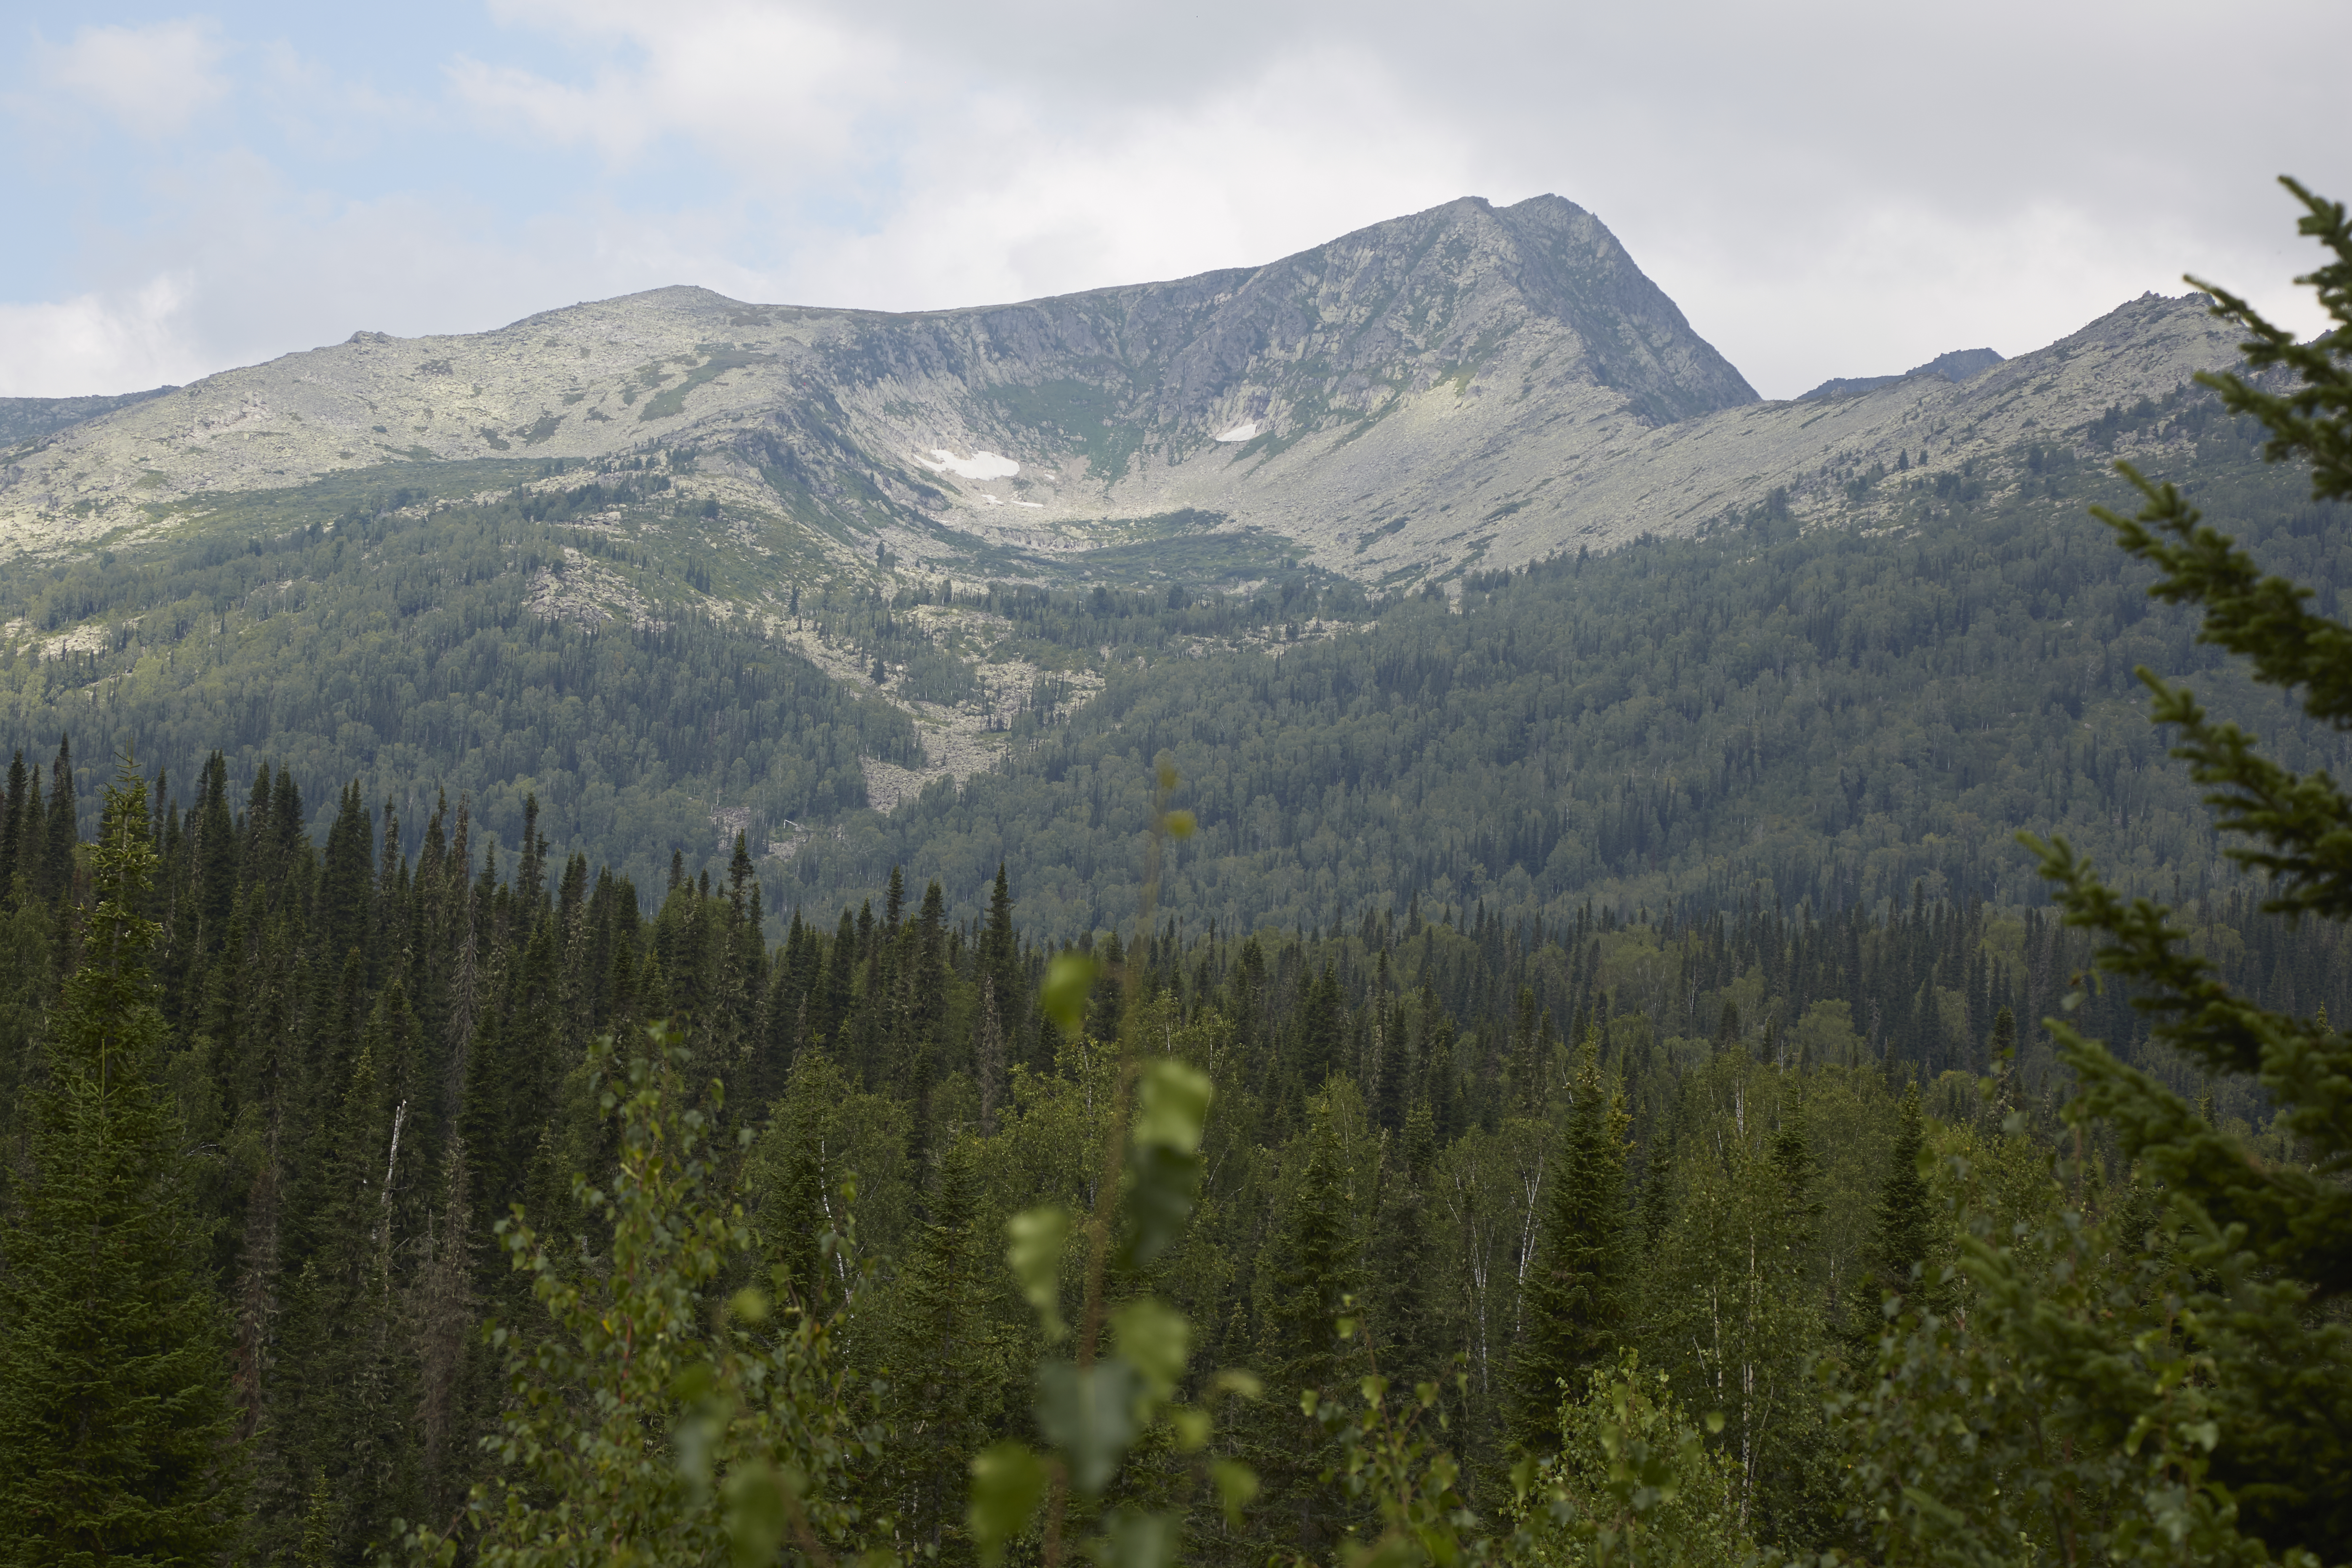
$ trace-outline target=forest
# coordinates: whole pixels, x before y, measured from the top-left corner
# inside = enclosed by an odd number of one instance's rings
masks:
[[[1066,1031],[1035,1000],[1057,950],[1025,935],[1009,873],[969,893],[987,913],[956,921],[937,881],[818,920],[793,910],[781,944],[762,939],[762,893],[742,845],[719,879],[674,868],[650,920],[628,881],[530,847],[502,869],[478,849],[465,803],[440,803],[407,857],[398,819],[344,787],[320,847],[290,771],[269,771],[236,800],[215,753],[184,813],[126,774],[116,810],[147,863],[133,915],[152,927],[152,1047],[140,1086],[168,1122],[171,1259],[195,1300],[239,1470],[215,1496],[221,1541],[257,1561],[372,1562],[404,1521],[449,1521],[488,1468],[509,1397],[488,1323],[530,1334],[533,1296],[488,1228],[517,1205],[568,1269],[611,1245],[570,1184],[616,1155],[595,1041],[670,1019],[752,1241],[734,1271],[788,1262],[802,1290],[843,1310],[833,1346],[880,1438],[844,1479],[898,1552],[971,1556],[960,1479],[989,1444],[1029,1430],[1027,1373],[1044,1348],[999,1243],[1010,1216],[1057,1201],[1084,1210],[1121,1038],[1189,1063],[1213,1087],[1194,1218],[1150,1278],[1192,1327],[1204,1384],[1227,1369],[1338,1386],[1375,1362],[1400,1386],[1436,1383],[1474,1504],[1501,1510],[1513,1454],[1557,1441],[1556,1390],[1636,1352],[1687,1410],[1719,1410],[1738,1442],[1706,1450],[1729,1538],[1811,1552],[1848,1539],[1813,1365],[1868,1363],[1881,1293],[1956,1257],[1947,1177],[1919,1182],[1922,1149],[2024,1215],[2059,1193],[2044,1166],[2066,1089],[2037,1016],[2054,1010],[2089,959],[2087,941],[2047,914],[1939,900],[1819,915],[1751,900],[1693,921],[1585,908],[1559,923],[1377,910],[1315,931],[1199,929],[1177,918],[1076,944],[1101,971]],[[68,751],[11,769],[0,846],[8,887],[0,1000],[6,1134],[19,1154],[38,1142],[46,1019],[91,955],[78,920],[105,874],[61,807],[79,794]],[[1328,1441],[1286,1394],[1248,1413],[1227,1440],[1271,1489],[1239,1529],[1194,1498],[1185,1525],[1197,1552],[1236,1563],[1357,1528],[1357,1510],[1286,1453]],[[2269,921],[2242,889],[2183,911],[2232,985],[2260,1002],[2345,1014],[2352,975],[2338,926]],[[2270,1159],[2289,1153],[2259,1089],[2193,1071],[2108,987],[2074,1016],[2192,1097],[2221,1132]],[[1622,1205],[1625,1234],[1607,1300],[1573,1344],[1545,1330],[1547,1267],[1588,1233],[1596,1200]],[[1573,1186],[1580,1109],[1603,1083],[1618,1130],[1607,1191]],[[1765,1291],[1725,1215],[1754,1213],[1782,1227]],[[1182,1455],[1139,1456],[1123,1492],[1181,1492]],[[2077,1178],[2130,1190],[2126,1163],[2105,1138],[2080,1153]],[[830,1261],[868,1276],[846,1301],[809,1249],[828,1225],[845,1237]],[[1362,1338],[1336,1349],[1322,1305],[1360,1300]]]

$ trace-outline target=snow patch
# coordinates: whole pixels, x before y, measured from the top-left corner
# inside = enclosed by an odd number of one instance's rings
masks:
[[[1044,503],[1016,499],[1011,503],[1016,506],[1043,510]]]
[[[961,478],[978,480],[1013,477],[1020,472],[1020,465],[1017,461],[983,450],[968,458],[957,458],[947,448],[932,448],[934,460],[918,458],[919,462],[937,472],[950,472]]]
[[[1260,433],[1262,427],[1261,423],[1254,420],[1241,423],[1215,435],[1213,440],[1229,443],[1247,441]]]

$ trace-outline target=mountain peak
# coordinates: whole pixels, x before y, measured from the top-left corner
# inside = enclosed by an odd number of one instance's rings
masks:
[[[1901,374],[1832,379],[1802,395],[1796,401],[1855,395],[1922,375],[1933,375],[1955,384],[1963,384],[2003,363],[2005,357],[1989,347],[1948,352]]]

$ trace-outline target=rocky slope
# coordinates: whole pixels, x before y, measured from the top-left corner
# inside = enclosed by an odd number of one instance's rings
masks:
[[[1082,574],[1091,552],[1229,534],[1386,587],[1704,524],[1782,494],[1804,516],[1868,512],[1847,481],[1874,462],[1978,471],[2030,432],[2055,437],[2234,357],[2233,341],[2191,300],[2144,297],[2063,342],[1965,382],[1918,375],[1829,401],[1763,404],[1590,213],[1549,195],[1499,209],[1472,198],[1376,226],[1265,266],[998,307],[902,315],[751,305],[683,287],[553,310],[478,336],[396,340],[379,333],[220,375],[0,451],[0,558],[124,543],[198,520],[226,494],[293,488],[341,471],[499,458],[563,459],[574,468],[659,461],[696,514],[801,543],[783,556],[829,574],[872,563],[877,548],[915,567],[966,577]]]
[[[1832,378],[1801,395],[1800,401],[1859,395],[1920,375],[1934,375],[1961,384],[2003,362],[2003,356],[1990,348],[1950,351],[1900,375]]]
[[[0,397],[0,447],[24,443],[179,389],[175,386],[168,385],[123,395],[57,397]]]

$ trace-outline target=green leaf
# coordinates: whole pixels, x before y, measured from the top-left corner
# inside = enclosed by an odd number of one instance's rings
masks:
[[[1195,1205],[1200,1177],[1199,1148],[1213,1089],[1208,1077],[1171,1057],[1152,1060],[1140,1074],[1138,1118],[1133,1135],[1135,1150],[1127,1200],[1129,1225],[1117,1258],[1122,1269],[1148,1266],[1176,1240]]]
[[[1138,1092],[1139,1110],[1133,1141],[1139,1149],[1161,1145],[1188,1154],[1199,1150],[1214,1087],[1207,1075],[1173,1058],[1162,1057],[1150,1061],[1141,1071]]]
[[[1050,1205],[1014,1215],[1006,1224],[1011,1241],[1006,1258],[1028,1302],[1036,1313],[1048,1342],[1060,1340],[1067,1331],[1058,1310],[1060,1258],[1068,1233],[1069,1216],[1063,1209]]]
[[[1196,1452],[1206,1445],[1212,1434],[1213,1421],[1207,1411],[1187,1406],[1176,1406],[1168,1411],[1168,1416],[1175,1431],[1179,1448],[1187,1452]]]
[[[1103,1534],[1088,1543],[1087,1552],[1101,1568],[1166,1568],[1176,1560],[1178,1531],[1175,1520],[1165,1515],[1120,1509],[1107,1521]]]
[[[1135,1408],[1142,1390],[1139,1375],[1125,1360],[1113,1359],[1082,1371],[1072,1363],[1056,1360],[1042,1363],[1038,1368],[1035,1415],[1040,1431],[1065,1455],[1073,1485],[1083,1496],[1095,1497],[1108,1484],[1136,1434]]]
[[[1210,1476],[1218,1494],[1220,1506],[1230,1526],[1239,1528],[1242,1511],[1258,1494],[1260,1484],[1254,1471],[1247,1466],[1235,1460],[1223,1459],[1210,1465]]]
[[[1146,1267],[1158,1258],[1180,1237],[1196,1202],[1201,1173],[1201,1158],[1159,1143],[1139,1149],[1130,1163],[1126,1207],[1128,1222],[1115,1261],[1123,1271]]]
[[[1258,1494],[1258,1472],[1238,1460],[1219,1460],[1209,1468],[1209,1479],[1216,1488],[1216,1505],[1225,1511],[1225,1522],[1240,1531],[1242,1527],[1242,1512]]]
[[[1144,1297],[1122,1306],[1112,1316],[1113,1337],[1119,1355],[1137,1371],[1156,1399],[1171,1398],[1184,1372],[1189,1353],[1190,1326],[1182,1315],[1154,1298]]]
[[[735,1568],[751,1568],[775,1561],[783,1544],[787,1529],[787,1512],[782,1483],[772,1468],[762,1460],[753,1459],[731,1470],[722,1486],[725,1527]]]
[[[1264,1388],[1262,1381],[1253,1373],[1241,1369],[1227,1369],[1217,1373],[1212,1386],[1218,1392],[1232,1394],[1243,1399],[1254,1401],[1263,1396]]]
[[[1066,952],[1053,958],[1040,993],[1040,1008],[1066,1034],[1076,1034],[1082,1025],[1087,998],[1103,970],[1099,962],[1089,954]]]
[[[1044,1495],[1050,1476],[1046,1464],[1026,1447],[1013,1441],[995,1445],[975,1456],[971,1464],[971,1483],[966,1524],[983,1563],[993,1563],[1001,1560],[1007,1543],[1027,1528]]]

